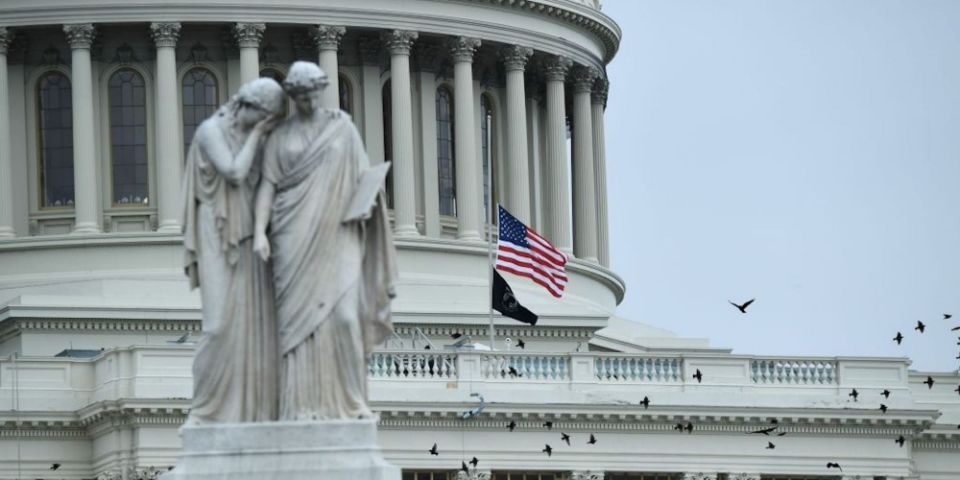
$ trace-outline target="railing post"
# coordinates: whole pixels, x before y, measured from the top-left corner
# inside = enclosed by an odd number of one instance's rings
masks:
[[[481,368],[481,360],[484,353],[472,351],[461,351],[457,353],[457,370],[458,382],[482,381]]]
[[[597,383],[596,372],[596,358],[593,353],[585,352],[573,352],[569,354],[571,386],[591,384]]]

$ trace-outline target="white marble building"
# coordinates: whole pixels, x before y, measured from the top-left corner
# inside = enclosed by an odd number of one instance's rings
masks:
[[[603,114],[608,95],[604,67],[617,52],[621,31],[594,0],[164,0],[1,0],[0,5],[0,479],[149,479],[174,464],[179,452],[178,428],[189,405],[193,332],[199,332],[199,299],[181,272],[179,192],[184,149],[195,126],[243,82],[262,74],[280,77],[294,59],[311,59],[340,76],[326,101],[350,112],[374,162],[392,160],[395,169],[388,186],[401,268],[401,286],[395,307],[398,335],[382,346],[369,365],[372,403],[380,414],[383,454],[412,480],[452,480],[462,461],[480,460],[465,477],[498,480],[608,479],[612,480],[883,479],[954,480],[960,478],[960,377],[955,373],[911,372],[906,358],[774,358],[743,355],[612,315],[626,290],[608,262]],[[488,185],[494,198],[572,255],[568,293],[558,302],[522,278],[511,281],[523,303],[542,316],[536,328],[496,317],[496,351],[446,349],[454,332],[487,341],[488,261],[484,223]],[[477,393],[486,400],[482,412],[467,421],[460,414],[477,406]],[[770,437],[747,433],[770,426],[779,421]],[[674,430],[676,424],[692,424],[692,432]]]

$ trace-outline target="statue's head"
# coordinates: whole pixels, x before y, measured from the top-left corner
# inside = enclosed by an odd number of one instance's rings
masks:
[[[329,84],[329,80],[325,72],[315,63],[303,61],[298,61],[292,64],[283,82],[283,88],[292,99],[299,113],[308,114],[318,109],[320,105],[322,90]]]
[[[236,117],[239,122],[247,126],[251,126],[269,116],[282,115],[283,107],[286,100],[282,87],[273,79],[264,77],[249,82],[243,85],[233,99]]]

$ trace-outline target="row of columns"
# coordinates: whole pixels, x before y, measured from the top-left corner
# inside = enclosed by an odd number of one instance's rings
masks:
[[[545,163],[538,183],[543,192],[541,209],[540,230],[561,249],[585,260],[607,264],[603,132],[603,109],[606,94],[599,102],[593,87],[599,73],[591,67],[574,67],[569,59],[557,56],[545,63],[546,93]],[[481,171],[476,144],[472,60],[481,43],[477,38],[455,37],[447,45],[454,61],[455,153],[458,239],[481,241],[483,229],[483,204],[477,174]],[[76,24],[63,26],[72,54],[75,199],[75,233],[99,233],[93,104],[93,83],[90,50],[96,31],[92,24]],[[419,34],[413,31],[395,30],[383,34],[380,40],[390,53],[394,193],[395,233],[399,236],[419,236],[416,220],[413,126],[414,119],[410,85],[410,51]],[[527,114],[537,102],[527,102],[523,73],[534,51],[526,46],[506,46],[500,53],[506,72],[506,170],[507,186],[504,204],[516,217],[531,225],[531,158],[537,158],[527,139]],[[176,102],[160,101],[155,109],[158,217],[159,232],[179,233],[179,192],[183,160],[179,144],[180,126]],[[11,169],[9,110],[6,51],[12,36],[6,29],[0,29],[0,238],[13,236]],[[175,50],[181,29],[179,22],[162,22],[149,25],[156,48],[156,85],[158,98],[177,98]],[[346,28],[340,26],[318,25],[313,30],[321,67],[332,78],[324,93],[323,104],[328,108],[339,107],[337,50]],[[259,77],[258,49],[266,27],[263,23],[236,23],[232,29],[240,51],[240,78],[244,83]],[[566,140],[565,82],[569,73],[573,80],[573,227],[571,231]],[[366,122],[383,124],[379,106],[366,100],[380,97],[378,71],[364,66],[364,117]],[[372,158],[383,158],[382,140],[367,139]]]

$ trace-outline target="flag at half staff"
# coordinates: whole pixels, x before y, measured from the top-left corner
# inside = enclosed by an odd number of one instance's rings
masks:
[[[505,210],[502,206],[499,206],[499,236],[497,244],[497,256],[495,264],[496,269],[529,278],[549,291],[551,295],[561,298],[568,279],[565,273],[566,254],[558,250],[546,239],[531,228],[525,225]]]
[[[538,316],[527,308],[520,304],[506,280],[495,270],[493,270],[492,308],[505,316],[533,326],[535,326],[538,320]]]

